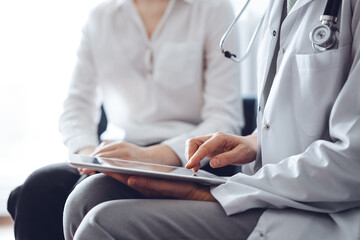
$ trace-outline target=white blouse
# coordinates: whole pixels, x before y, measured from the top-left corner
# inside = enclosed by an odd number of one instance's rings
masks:
[[[171,0],[159,24],[150,39],[147,34],[139,13],[131,0],[108,0],[96,7],[92,12],[83,30],[83,36],[78,53],[78,61],[75,68],[68,96],[64,104],[64,111],[60,119],[60,129],[66,145],[71,152],[75,152],[84,147],[98,145],[97,126],[100,115],[100,104],[104,105],[109,125],[125,131],[124,140],[141,145],[163,142],[173,149],[184,162],[185,141],[192,137],[218,131],[223,131],[238,134],[244,122],[242,114],[242,104],[239,86],[239,67],[221,54],[218,46],[220,38],[234,17],[231,5],[227,0]],[[238,38],[234,38],[228,43],[227,48],[236,49]],[[120,135],[114,138],[121,139]]]

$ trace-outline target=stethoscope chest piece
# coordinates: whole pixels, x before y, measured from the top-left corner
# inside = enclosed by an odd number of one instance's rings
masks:
[[[312,45],[313,49],[317,52],[323,52],[336,47],[337,45],[337,29],[334,28],[327,25],[321,25],[316,27],[310,32],[309,37],[312,43]]]
[[[333,25],[337,25],[337,18],[340,6],[342,0],[327,0],[326,6],[323,13],[320,18],[321,25],[317,26],[310,32],[309,37],[312,44],[313,49],[317,52],[322,52],[338,47],[339,30]]]
[[[324,52],[331,49],[337,48],[339,44],[339,30],[336,26],[338,18],[338,14],[341,4],[342,0],[327,0],[325,8],[323,13],[320,18],[321,25],[317,26],[310,32],[309,37],[312,44],[312,48],[317,52]],[[264,14],[254,33],[251,38],[250,42],[244,55],[240,57],[224,49],[224,43],[227,38],[229,34],[232,30],[240,17],[243,13],[251,0],[247,0],[243,8],[230,26],[221,39],[220,43],[220,47],[222,52],[226,57],[231,59],[236,62],[241,62],[247,57],[251,47],[264,20],[265,15]]]

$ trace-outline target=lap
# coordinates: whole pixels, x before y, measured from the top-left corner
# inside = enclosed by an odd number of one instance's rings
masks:
[[[138,192],[116,180],[103,174],[97,174],[89,177],[76,186],[67,199],[64,209],[64,216],[63,220],[64,224],[64,231],[66,239],[72,239],[73,236],[78,227],[85,216],[92,208],[104,202],[121,199],[137,199],[145,197]]]
[[[58,163],[45,166],[33,172],[25,181],[22,185],[13,190],[9,198],[9,205],[14,205],[12,208],[19,207],[15,206],[18,201],[22,201],[18,198],[24,198],[24,200],[29,201],[36,199],[40,199],[41,197],[49,195],[49,191],[58,193],[59,191],[64,193],[67,196],[70,192],[79,178],[80,176],[77,170],[66,163]]]
[[[53,187],[55,183],[55,185],[64,186],[68,184],[74,184],[80,176],[76,168],[71,167],[68,163],[57,163],[42,167],[32,173],[26,180],[23,185],[42,186],[46,186],[50,185]]]
[[[140,193],[116,180],[110,177],[103,174],[97,174],[89,177],[76,186],[69,197],[68,202],[71,202],[73,204],[85,204],[94,206],[100,203],[111,200],[122,199],[131,199],[144,198]]]
[[[262,209],[255,209],[231,216],[227,216],[220,205],[215,202],[192,201],[180,200],[132,199],[126,200],[116,200],[104,202],[93,208],[85,217],[76,232],[75,239],[163,239],[246,239],[255,226],[259,218],[263,211]]]

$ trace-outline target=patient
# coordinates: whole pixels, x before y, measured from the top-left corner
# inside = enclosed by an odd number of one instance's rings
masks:
[[[106,157],[117,157],[173,165],[182,165],[187,161],[183,155],[186,139],[211,132],[221,131],[238,134],[243,122],[239,85],[238,86],[239,73],[238,66],[224,60],[218,49],[219,38],[233,18],[233,11],[228,1],[213,0],[205,1],[179,0],[108,0],[96,7],[91,13],[83,30],[83,36],[78,52],[78,60],[74,72],[68,96],[64,104],[64,110],[60,120],[60,129],[66,146],[71,153],[91,154]],[[82,178],[83,172],[93,174],[87,170],[81,172],[65,163],[60,163],[44,167],[31,174],[25,182],[11,193],[8,202],[8,209],[15,222],[15,239],[63,239],[62,214],[65,202],[69,194]],[[100,116],[100,107],[103,103],[110,128],[102,137],[103,143],[99,145],[97,131],[97,127]],[[119,129],[125,129],[125,137],[117,133]],[[235,38],[230,47],[237,48]]]

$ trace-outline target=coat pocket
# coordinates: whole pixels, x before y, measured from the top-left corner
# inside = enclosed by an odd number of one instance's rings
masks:
[[[350,46],[321,53],[305,55],[294,55],[292,61],[292,73],[293,89],[292,87],[294,102],[293,109],[296,121],[303,129],[308,136],[320,136],[323,132],[325,126],[328,126],[328,120],[332,106],[344,83],[348,72],[350,57]]]

